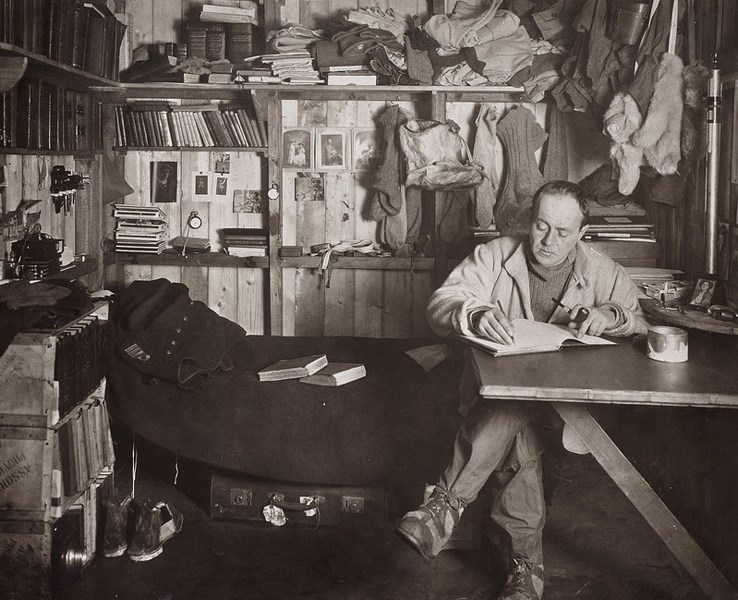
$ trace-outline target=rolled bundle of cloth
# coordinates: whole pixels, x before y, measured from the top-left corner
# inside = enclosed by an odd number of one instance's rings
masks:
[[[284,53],[299,50],[306,50],[311,48],[317,42],[327,38],[322,30],[312,30],[302,26],[296,25],[291,25],[281,29],[271,31],[267,34],[266,41],[267,47],[278,53]]]

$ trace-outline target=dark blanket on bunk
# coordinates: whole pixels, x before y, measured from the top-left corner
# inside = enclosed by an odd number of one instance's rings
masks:
[[[123,361],[111,356],[107,373],[112,416],[133,431],[170,452],[220,468],[276,480],[329,485],[369,485],[434,481],[450,456],[454,435],[461,420],[457,412],[462,356],[456,354],[427,373],[403,351],[439,341],[335,337],[326,338],[247,336],[235,345],[231,352],[235,369],[217,375],[198,391],[185,391],[168,382],[152,384]],[[312,386],[296,381],[260,382],[255,372],[281,359],[311,355],[325,352],[330,362],[363,362],[368,376],[340,387]]]

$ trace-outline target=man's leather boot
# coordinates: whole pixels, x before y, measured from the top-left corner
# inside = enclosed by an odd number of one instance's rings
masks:
[[[463,512],[463,507],[459,501],[450,497],[448,493],[436,486],[428,498],[417,510],[407,513],[401,520],[397,529],[398,534],[423,556],[427,559],[436,557],[451,537],[454,528],[458,522]]]

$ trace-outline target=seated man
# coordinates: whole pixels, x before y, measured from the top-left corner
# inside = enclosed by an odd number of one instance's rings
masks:
[[[512,343],[515,333],[511,320],[521,318],[567,324],[581,335],[629,336],[647,330],[641,315],[635,286],[623,268],[580,241],[588,215],[587,195],[575,184],[554,180],[541,187],[534,195],[529,235],[523,238],[503,237],[479,246],[456,268],[430,299],[427,311],[432,329],[442,337],[455,332],[486,337],[500,343]],[[513,566],[499,600],[541,599],[543,591],[542,532],[545,514],[540,457],[543,450],[536,425],[554,416],[548,404],[485,400],[474,403],[456,436],[454,454],[427,501],[420,508],[405,515],[398,526],[398,533],[426,558],[437,556],[449,538],[465,506],[472,502],[495,470],[501,484],[493,499],[492,518],[509,534]],[[590,314],[579,324],[558,303],[571,307],[573,316],[584,306]]]

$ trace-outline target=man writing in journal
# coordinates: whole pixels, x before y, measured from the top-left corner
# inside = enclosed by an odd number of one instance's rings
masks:
[[[647,330],[637,300],[637,289],[623,268],[580,241],[588,215],[588,198],[578,185],[563,181],[552,181],[539,188],[534,197],[529,235],[523,238],[503,237],[477,247],[471,255],[458,265],[431,298],[426,312],[433,330],[443,337],[453,333],[481,336],[503,344],[513,343],[515,333],[512,321],[518,318],[566,324],[580,335],[630,336]],[[491,517],[509,536],[513,566],[498,600],[539,600],[543,593],[542,531],[546,516],[540,459],[543,448],[538,425],[550,423],[554,412],[544,403],[529,403],[510,400],[479,400],[469,409],[456,437],[453,456],[428,499],[416,510],[405,515],[398,525],[398,533],[426,558],[435,557],[449,539],[464,507],[473,501],[493,472],[500,485],[494,495]],[[589,314],[578,324],[560,304],[570,307],[572,316],[585,306]]]

